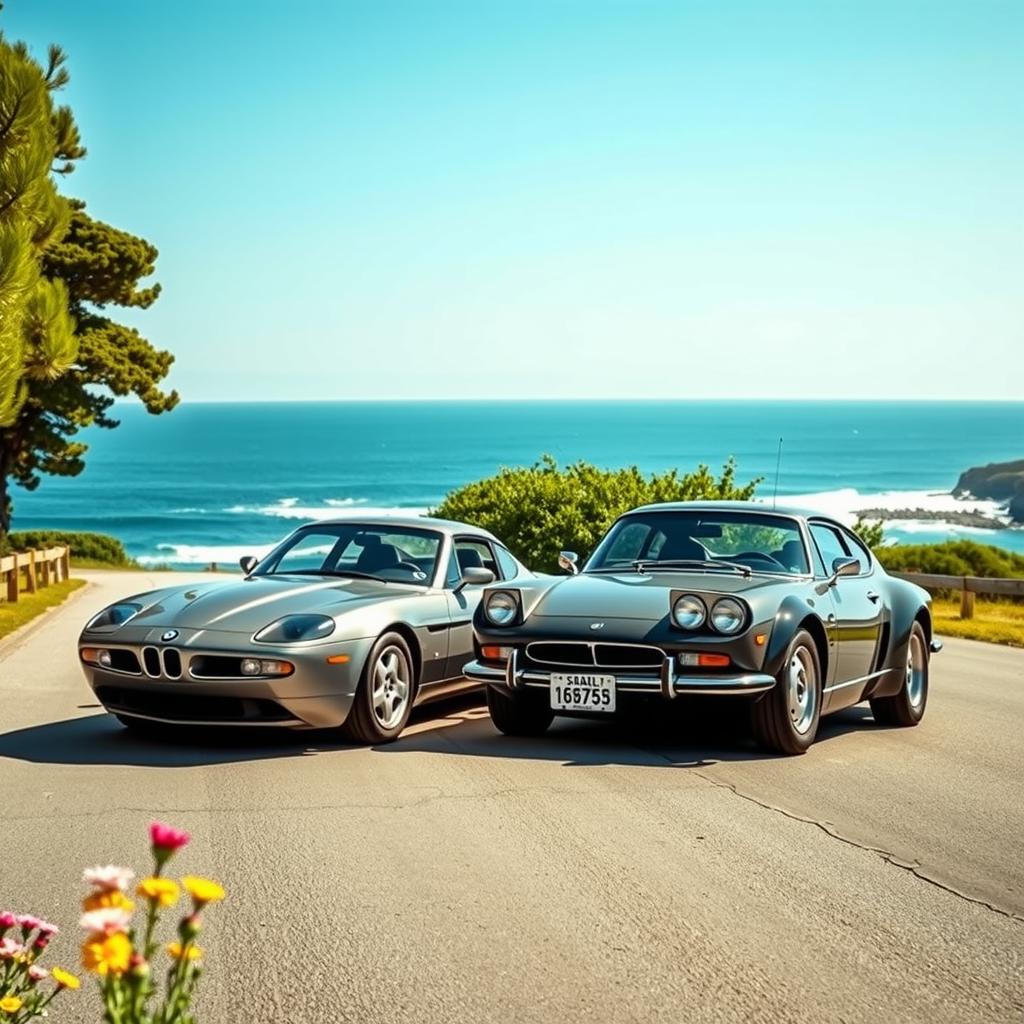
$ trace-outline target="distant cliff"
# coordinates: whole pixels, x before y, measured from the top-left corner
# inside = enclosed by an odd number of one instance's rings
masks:
[[[1007,503],[1009,515],[1014,522],[1024,524],[1024,459],[1008,462],[991,464],[981,467],[971,468],[961,473],[953,492],[957,496],[968,494],[981,499],[988,499]]]

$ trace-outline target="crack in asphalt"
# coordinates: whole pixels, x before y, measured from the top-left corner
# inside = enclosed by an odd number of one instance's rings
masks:
[[[858,841],[839,832],[833,823],[801,815],[757,798],[741,791],[733,784],[714,779],[694,768],[696,775],[713,786],[729,791],[734,795],[761,808],[781,815],[789,819],[814,826],[831,838],[855,848],[876,854],[886,863],[905,871],[924,882],[958,898],[1020,923],[1024,923],[1024,917],[1013,911],[967,893],[924,872],[919,862],[902,860],[890,851]]]

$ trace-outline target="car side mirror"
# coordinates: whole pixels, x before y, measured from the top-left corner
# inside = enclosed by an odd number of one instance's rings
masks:
[[[482,567],[468,567],[462,571],[462,575],[458,583],[454,588],[454,592],[458,593],[467,586],[485,585],[494,582],[496,578],[495,574],[489,569]]]
[[[240,567],[245,575],[248,576],[256,566],[258,563],[258,559],[251,555],[247,555],[240,558],[239,563]]]
[[[560,551],[558,558],[558,566],[572,575],[579,573],[578,564],[579,557],[576,552],[570,551]]]
[[[840,557],[834,559],[832,565],[832,574],[831,583],[835,583],[840,577],[847,576],[855,576],[860,574],[861,570],[861,564],[859,559],[852,557]]]

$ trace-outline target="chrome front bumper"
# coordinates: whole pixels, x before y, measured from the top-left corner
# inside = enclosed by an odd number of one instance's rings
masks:
[[[618,692],[658,695],[669,699],[684,695],[747,695],[760,693],[775,687],[776,681],[773,676],[762,673],[743,673],[709,676],[676,674],[674,658],[666,655],[658,676],[621,673],[610,669],[566,667],[565,672],[572,673],[614,675]],[[463,668],[466,678],[515,690],[521,687],[550,688],[552,671],[548,670],[518,668],[515,650],[504,669],[472,661]]]

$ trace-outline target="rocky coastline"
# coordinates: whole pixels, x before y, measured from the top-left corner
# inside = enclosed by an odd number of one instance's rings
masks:
[[[962,472],[952,492],[955,497],[971,497],[996,501],[1006,504],[1007,514],[1013,525],[1024,525],[1024,459],[999,463],[991,463],[984,466],[970,468]]]

